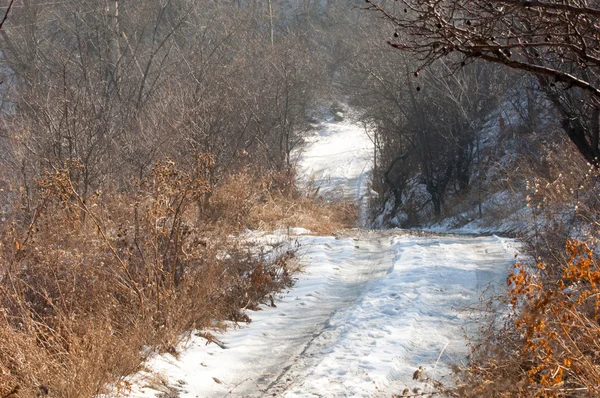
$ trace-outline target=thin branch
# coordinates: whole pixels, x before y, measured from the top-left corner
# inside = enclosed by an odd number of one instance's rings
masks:
[[[3,26],[7,19],[10,12],[15,1],[16,0],[11,0],[6,11],[2,20],[0,23],[0,31],[3,27]]]
[[[505,4],[509,5],[518,6],[525,8],[539,8],[549,10],[557,10],[566,11],[575,14],[585,14],[597,17],[600,17],[600,10],[598,9],[586,7],[578,7],[571,5],[567,4],[553,3],[548,3],[540,1],[507,0],[492,0],[492,2]]]

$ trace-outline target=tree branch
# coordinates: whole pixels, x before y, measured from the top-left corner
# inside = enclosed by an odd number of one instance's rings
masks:
[[[10,12],[15,1],[16,0],[11,0],[9,4],[2,20],[1,22],[0,20],[0,31],[3,27],[3,26],[7,19]]]
[[[576,14],[585,14],[597,17],[600,17],[600,10],[598,9],[586,7],[578,7],[567,4],[552,3],[548,3],[540,1],[507,0],[493,0],[490,2],[500,3],[509,5],[518,6],[525,8],[537,8],[553,10],[558,10],[565,11]]]
[[[539,75],[554,77],[556,81],[563,82],[582,89],[592,94],[596,97],[600,98],[600,90],[588,82],[582,80],[571,74],[555,69],[543,66],[512,60],[505,57],[499,57],[487,54],[482,54],[477,52],[473,52],[469,50],[459,50],[457,50],[469,57],[479,58],[491,62],[502,64],[514,69],[517,69],[533,73]]]

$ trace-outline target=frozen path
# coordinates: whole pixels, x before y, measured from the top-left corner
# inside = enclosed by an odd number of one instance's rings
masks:
[[[400,396],[406,387],[413,394],[428,392],[429,386],[421,380],[413,380],[413,372],[422,365],[427,374],[443,380],[449,375],[451,365],[464,359],[466,352],[464,330],[473,327],[462,308],[477,301],[483,290],[503,288],[508,268],[513,262],[512,241],[494,237],[473,237],[399,231],[372,231],[355,229],[341,232],[338,236],[299,236],[298,264],[302,269],[295,286],[277,297],[276,307],[262,306],[261,310],[249,313],[253,322],[218,335],[225,349],[196,336],[184,344],[178,357],[167,354],[156,356],[147,363],[146,369],[133,377],[128,397],[383,397]],[[370,168],[369,158],[372,148],[361,129],[348,123],[327,123],[319,135],[314,136],[301,161],[304,178],[320,173],[315,183],[326,191],[336,191],[364,200]],[[257,240],[286,239],[281,236],[255,235]]]
[[[431,235],[419,236],[398,231],[364,231],[354,230],[340,237],[299,237],[301,245],[299,260],[305,269],[294,288],[278,298],[276,308],[264,306],[261,311],[251,313],[252,323],[219,336],[226,349],[197,338],[191,339],[177,359],[168,354],[154,358],[148,365],[152,371],[137,380],[138,387],[129,397],[156,397],[161,390],[170,393],[161,397],[390,397],[392,393],[400,394],[405,388],[427,391],[426,383],[412,380],[413,371],[423,365],[428,374],[442,380],[449,374],[451,364],[463,360],[466,353],[463,328],[470,327],[462,307],[474,303],[485,289],[503,288],[507,269],[512,261],[512,252],[506,248],[510,242],[496,237],[470,237]]]
[[[306,139],[307,144],[299,158],[298,173],[301,183],[314,183],[322,193],[334,193],[352,199],[360,199],[368,189],[368,179],[370,175],[373,161],[373,144],[365,132],[364,128],[351,120],[342,122],[325,122],[318,128],[314,134]]]
[[[366,209],[369,184],[373,162],[373,144],[362,126],[351,120],[340,122],[326,122],[321,125],[314,134],[306,139],[307,145],[299,157],[298,167],[299,184],[307,189],[318,189],[319,194],[327,194],[331,196],[355,201],[362,209]],[[364,215],[361,211],[361,223],[364,223]]]

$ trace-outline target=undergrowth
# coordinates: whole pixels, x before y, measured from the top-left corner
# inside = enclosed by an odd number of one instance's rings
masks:
[[[560,266],[561,274],[556,278],[546,273],[549,269],[560,265],[538,262],[535,268],[523,263],[518,263],[513,267],[507,280],[509,290],[504,302],[509,309],[494,312],[494,324],[473,347],[469,365],[459,373],[458,396],[489,397],[581,397],[596,396],[600,393],[600,347],[598,339],[600,332],[599,316],[600,304],[600,258],[587,243],[577,240],[569,240],[565,247],[566,262]]]
[[[137,192],[99,191],[84,197],[71,176],[84,168],[75,161],[47,172],[39,179],[34,196],[19,199],[33,204],[31,213],[18,206],[0,228],[0,397],[92,397],[105,391],[106,386],[137,370],[150,350],[142,347],[170,350],[192,330],[223,328],[226,321],[251,322],[245,309],[254,308],[275,291],[292,284],[291,271],[287,262],[293,255],[293,246],[279,254],[261,255],[235,234],[246,229],[270,229],[288,226],[301,226],[320,231],[328,231],[350,225],[354,212],[350,205],[331,205],[304,197],[296,192],[291,172],[267,173],[246,169],[210,185],[208,176],[214,162],[210,155],[198,155],[191,170],[183,170],[170,160],[157,162],[147,177],[139,182]]]
[[[600,395],[600,248],[598,238],[600,215],[598,191],[599,171],[566,158],[552,172],[538,173],[527,176],[528,206],[531,216],[530,231],[522,236],[524,255],[512,268],[507,279],[507,293],[501,297],[495,297],[478,311],[484,317],[478,338],[473,340],[468,363],[457,371],[457,387],[451,392],[457,396],[474,397],[590,397]]]

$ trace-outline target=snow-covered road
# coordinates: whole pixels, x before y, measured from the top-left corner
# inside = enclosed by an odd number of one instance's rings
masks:
[[[464,307],[475,302],[486,288],[503,288],[508,268],[513,260],[512,241],[496,237],[474,237],[394,231],[372,231],[357,229],[326,237],[305,235],[297,237],[300,244],[298,261],[302,269],[295,286],[276,300],[277,307],[263,306],[261,311],[251,312],[252,323],[218,336],[227,348],[211,344],[200,338],[193,338],[185,344],[177,358],[167,354],[154,357],[133,380],[131,397],[388,397],[401,394],[404,389],[425,392],[430,387],[422,381],[413,379],[413,373],[421,365],[430,376],[441,379],[449,375],[451,363],[463,360],[466,353],[464,329],[470,327]],[[333,189],[329,182],[335,180],[344,192],[352,191],[359,199],[364,196],[368,174],[368,158],[372,149],[359,127],[347,122],[324,124],[326,145],[320,146],[320,139],[315,137],[308,149],[301,170],[313,170],[310,162],[317,163],[327,189]],[[284,239],[277,236],[261,236],[260,239]],[[355,150],[348,150],[348,142],[354,142]],[[325,171],[329,159],[331,172]]]
[[[306,138],[306,145],[299,159],[297,166],[298,172],[298,185],[308,190],[318,189],[319,194],[328,195],[334,198],[341,198],[355,201],[360,207],[360,224],[364,225],[366,216],[365,211],[367,207],[370,177],[373,164],[373,151],[374,145],[366,133],[363,127],[351,119],[341,122],[327,122],[319,126],[313,135]]]
[[[371,231],[359,234],[360,238],[354,238],[354,249],[346,250],[347,259],[334,275],[332,290],[338,292],[335,309],[324,323],[320,322],[317,329],[299,354],[295,354],[270,385],[261,394],[289,397],[390,397],[392,393],[400,394],[404,389],[426,391],[429,385],[411,379],[415,370],[422,365],[428,374],[439,380],[450,374],[450,364],[463,360],[466,352],[463,327],[467,326],[465,307],[473,303],[486,288],[497,288],[504,285],[507,264],[511,262],[502,241],[495,237],[471,238],[452,236],[419,236]],[[343,240],[336,245],[343,246],[349,244]],[[310,252],[304,256],[305,261],[311,258]]]
[[[366,134],[364,128],[351,120],[337,123],[323,123],[314,134],[306,138],[307,145],[299,158],[298,169],[301,184],[308,184],[313,183],[320,188],[320,193],[328,193],[337,194],[344,197],[359,200],[366,193],[373,161],[373,144]]]

